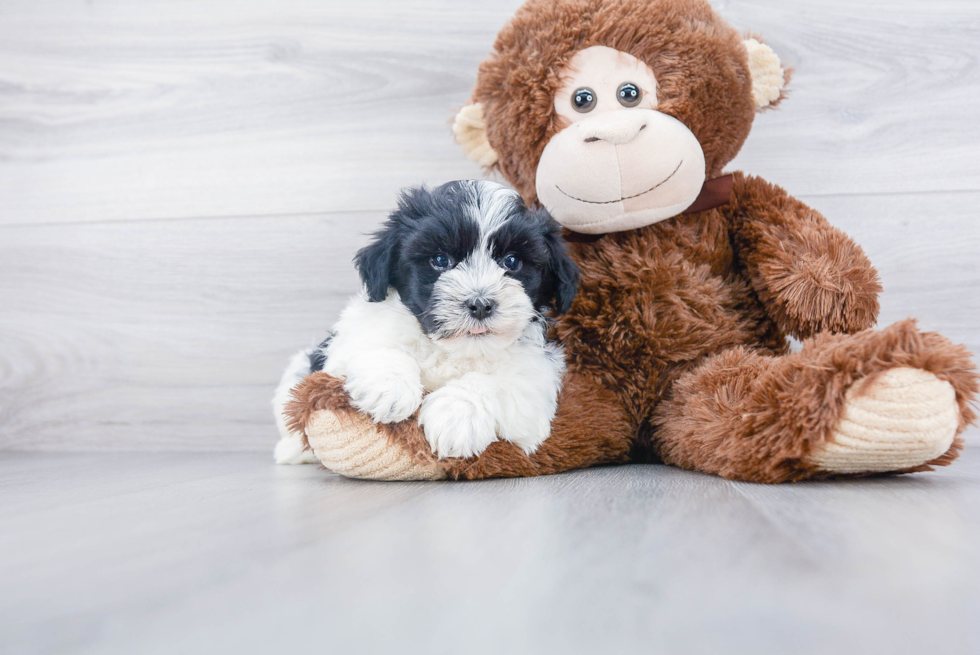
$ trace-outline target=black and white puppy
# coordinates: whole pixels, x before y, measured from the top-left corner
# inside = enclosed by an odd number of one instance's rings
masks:
[[[420,409],[419,422],[434,453],[441,457],[469,457],[480,453],[499,436],[532,454],[549,435],[565,366],[562,346],[546,339],[546,312],[567,312],[576,292],[579,271],[567,253],[556,222],[543,210],[528,209],[515,191],[489,181],[456,181],[434,189],[412,188],[403,192],[398,205],[371,244],[357,253],[355,261],[366,291],[349,302],[329,338],[322,345],[293,357],[273,400],[281,436],[274,455],[281,464],[316,460],[302,449],[299,435],[287,431],[281,413],[291,389],[311,371],[321,370],[343,379],[353,404],[382,424],[403,421]]]

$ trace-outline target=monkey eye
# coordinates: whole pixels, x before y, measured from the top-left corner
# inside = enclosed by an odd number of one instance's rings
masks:
[[[442,253],[432,256],[430,262],[431,267],[438,271],[445,271],[451,269],[454,265],[453,259],[449,255]]]
[[[501,261],[502,265],[509,271],[514,272],[518,271],[522,266],[521,260],[515,254],[511,253],[505,256]]]
[[[587,87],[582,87],[573,94],[571,99],[573,108],[578,112],[582,113],[586,113],[592,110],[596,103],[596,96],[594,91]]]
[[[617,96],[619,103],[626,107],[634,107],[638,105],[642,98],[642,92],[636,84],[629,82],[625,82],[618,87]]]

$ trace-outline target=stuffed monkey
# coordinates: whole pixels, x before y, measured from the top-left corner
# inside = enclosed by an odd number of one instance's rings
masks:
[[[583,277],[571,310],[556,320],[555,333],[567,348],[568,370],[550,438],[531,456],[502,441],[470,460],[436,460],[413,418],[397,425],[377,425],[351,408],[339,381],[317,372],[298,385],[288,418],[324,465],[345,475],[384,479],[476,478],[543,474],[608,463],[660,462],[738,480],[774,483],[836,476],[919,471],[952,462],[963,445],[957,436],[975,417],[970,405],[979,387],[969,351],[907,321],[875,331],[880,281],[862,249],[813,210],[778,187],[744,173],[722,174],[748,136],[756,113],[781,103],[789,77],[774,52],[757,38],[743,38],[703,0],[529,0],[499,34],[490,57],[481,64],[472,103],[458,113],[453,132],[469,156],[511,183],[531,205],[543,205],[563,227]],[[804,341],[799,352],[789,352],[787,334]]]

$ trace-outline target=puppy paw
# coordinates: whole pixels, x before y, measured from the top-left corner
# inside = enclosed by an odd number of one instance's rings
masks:
[[[305,449],[300,436],[292,434],[281,438],[274,449],[274,459],[277,464],[293,465],[319,463],[318,459],[311,449]]]
[[[519,447],[526,454],[530,456],[536,452],[538,448],[550,435],[551,417],[528,416],[523,424],[517,424],[512,420],[509,425],[501,426],[500,438],[510,442]]]
[[[480,454],[497,438],[494,419],[479,397],[466,389],[450,385],[438,390],[428,396],[422,404],[419,416],[419,424],[423,427],[426,438],[433,452],[439,457],[454,457],[467,458]]]
[[[355,366],[350,367],[344,386],[354,406],[359,410],[368,414],[378,423],[395,423],[408,419],[419,407],[422,401],[423,389],[418,368],[413,362],[402,362],[397,359],[384,361],[371,361],[366,358]]]

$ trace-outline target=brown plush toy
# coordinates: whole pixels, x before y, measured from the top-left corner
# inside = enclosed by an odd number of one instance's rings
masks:
[[[921,333],[911,320],[873,331],[878,311],[879,278],[861,249],[816,212],[777,187],[746,174],[721,175],[748,136],[756,112],[781,102],[787,77],[773,51],[755,38],[744,39],[702,0],[530,0],[498,36],[492,56],[481,64],[472,104],[459,112],[453,131],[470,156],[507,179],[531,203],[543,204],[564,227],[582,274],[579,296],[554,329],[567,348],[568,372],[550,438],[531,457],[502,441],[472,460],[435,460],[415,421],[377,426],[351,408],[339,381],[317,372],[300,384],[288,412],[294,429],[303,431],[324,466],[349,476],[382,479],[475,478],[545,474],[600,464],[657,461],[742,481],[781,482],[843,475],[919,471],[952,462],[962,446],[957,436],[975,417],[970,405],[979,385],[968,351],[935,333]],[[800,352],[789,353],[786,334],[804,340]]]

